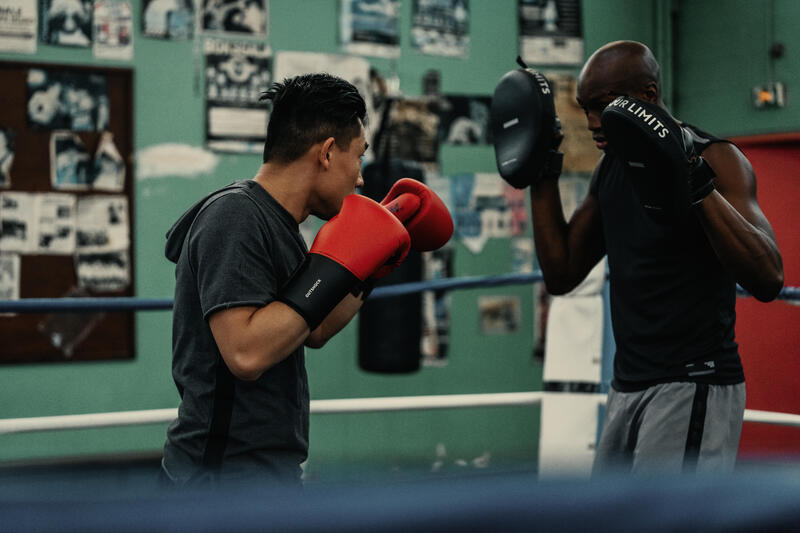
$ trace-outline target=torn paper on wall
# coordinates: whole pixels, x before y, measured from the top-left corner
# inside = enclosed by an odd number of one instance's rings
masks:
[[[124,188],[125,176],[125,164],[114,142],[113,134],[109,132],[104,132],[99,142],[91,168],[91,181],[92,189],[113,192],[122,192]]]
[[[20,270],[20,256],[16,254],[12,254],[0,253],[0,300],[17,300],[20,296],[20,287],[21,283]],[[0,316],[15,316],[15,313],[2,313]]]
[[[36,218],[34,210],[34,198],[32,194],[21,192],[2,192],[0,196],[0,252],[29,253],[35,250],[36,244]]]
[[[88,190],[91,185],[91,158],[84,144],[77,134],[70,131],[56,131],[51,134],[50,147],[50,172],[51,184],[54,189],[69,190]]]
[[[0,126],[0,188],[7,188],[11,186],[11,170],[16,150],[16,132],[10,128]]]
[[[460,174],[451,177],[451,184],[453,208],[452,214],[454,219],[456,235],[472,253],[480,253],[488,239],[494,237],[506,238],[511,236],[511,212],[504,194],[503,181],[497,173],[476,173],[474,174]]]

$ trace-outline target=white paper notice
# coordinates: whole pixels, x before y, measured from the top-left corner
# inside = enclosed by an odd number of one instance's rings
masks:
[[[0,51],[28,53],[32,54],[36,52],[37,44],[38,7],[37,2],[29,0],[0,0]]]

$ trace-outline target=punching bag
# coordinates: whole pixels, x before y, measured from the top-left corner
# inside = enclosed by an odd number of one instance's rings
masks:
[[[365,301],[359,313],[358,344],[359,367],[366,371],[385,374],[410,373],[419,370],[421,361],[422,309],[421,293]],[[360,193],[380,203],[397,180],[404,177],[412,178],[424,183],[424,174],[419,164],[405,160],[389,160],[383,159],[367,165],[363,172],[365,185]],[[422,253],[412,249],[403,263],[391,273],[380,280],[376,287],[421,281],[423,272]]]

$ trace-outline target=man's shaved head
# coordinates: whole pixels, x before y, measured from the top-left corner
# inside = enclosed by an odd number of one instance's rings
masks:
[[[602,129],[601,116],[603,111],[616,97],[624,95],[641,99],[664,107],[661,94],[660,67],[653,54],[648,47],[641,43],[633,41],[616,41],[604,45],[592,54],[585,64],[578,78],[577,100],[587,116],[587,127],[591,131],[599,149],[605,149],[605,141]]]
[[[578,82],[579,88],[583,85],[589,83],[593,88],[620,94],[634,94],[639,93],[649,87],[656,91],[657,97],[660,104],[661,93],[660,67],[655,57],[649,48],[641,43],[633,41],[616,41],[604,45],[592,54],[581,71]]]

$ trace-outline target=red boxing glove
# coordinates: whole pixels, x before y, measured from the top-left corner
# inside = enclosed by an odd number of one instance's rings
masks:
[[[420,251],[430,251],[440,248],[446,244],[453,234],[453,222],[449,212],[440,198],[428,187],[424,184],[411,178],[402,178],[394,184],[385,198],[381,201],[381,205],[394,214],[405,226],[411,238],[411,248]]]
[[[410,248],[409,234],[398,219],[376,202],[366,197],[353,194],[346,197],[339,213],[321,227],[306,258],[279,293],[278,299],[289,305],[305,318],[311,330],[315,329],[350,290],[359,283],[364,281],[388,263],[401,262],[406,256]]]

